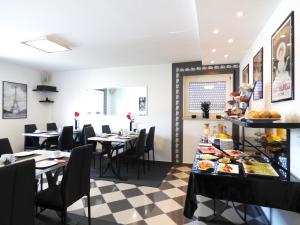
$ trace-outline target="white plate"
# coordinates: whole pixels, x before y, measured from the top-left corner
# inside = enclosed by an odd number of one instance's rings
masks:
[[[59,132],[54,131],[50,131],[48,132],[47,133],[47,134],[52,135],[59,135]]]
[[[201,160],[197,162],[197,168],[200,170],[205,171],[206,170],[213,169],[215,164],[213,164],[215,163],[209,160]],[[206,163],[210,165],[210,166],[206,168],[202,168],[198,165],[201,163]]]
[[[32,133],[36,134],[47,133],[44,131],[37,130]]]
[[[235,174],[239,174],[239,166],[234,164],[229,164],[219,163],[217,170],[218,172],[225,173]],[[225,166],[229,166],[231,167],[231,171],[227,171],[223,169]]]
[[[51,160],[42,160],[44,161],[36,162],[36,168],[45,168],[53,166],[57,164],[58,164],[58,162]]]
[[[214,160],[219,158],[219,157],[209,154],[200,154],[199,157],[200,159],[207,160]]]
[[[24,157],[29,156],[34,154],[34,152],[28,151],[24,151],[22,152],[14,153],[14,156],[17,157]]]
[[[132,137],[125,136],[121,136],[118,138],[123,139],[130,139]]]
[[[51,154],[51,155],[48,156],[48,159],[57,159],[65,157],[65,155],[61,154],[57,156],[55,156]]]

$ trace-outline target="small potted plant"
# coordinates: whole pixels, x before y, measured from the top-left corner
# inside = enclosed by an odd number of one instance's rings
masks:
[[[209,118],[209,114],[210,108],[211,103],[209,102],[202,102],[201,105],[201,109],[203,113],[203,118]]]

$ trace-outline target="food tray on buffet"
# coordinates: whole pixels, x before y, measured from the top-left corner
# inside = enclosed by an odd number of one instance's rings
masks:
[[[199,146],[198,149],[199,152],[203,154],[213,154],[217,156],[221,156],[225,154],[220,150],[215,147],[211,146],[212,147],[203,147]]]
[[[234,164],[230,164],[220,163],[218,165],[217,171],[221,173],[237,174],[239,174],[239,165]]]
[[[248,161],[242,163],[245,174],[250,175],[257,175],[266,176],[279,177],[278,173],[275,170],[269,163],[254,162],[250,162]]]
[[[205,171],[211,169],[213,169],[215,165],[215,163],[209,160],[201,160],[197,162],[197,169],[200,170]]]
[[[204,160],[215,160],[219,158],[219,157],[216,156],[211,154],[201,154],[197,156],[199,157],[197,158]]]
[[[246,157],[249,156],[249,155],[241,151],[237,150],[224,150],[225,153],[230,156],[234,158]]]

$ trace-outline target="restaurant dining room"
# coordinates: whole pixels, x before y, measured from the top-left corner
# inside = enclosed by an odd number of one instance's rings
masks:
[[[51,0],[1,0],[0,5],[0,161],[0,225],[230,225],[300,225],[300,93],[296,90],[300,83],[297,74],[300,70],[300,4],[298,0],[111,0]]]

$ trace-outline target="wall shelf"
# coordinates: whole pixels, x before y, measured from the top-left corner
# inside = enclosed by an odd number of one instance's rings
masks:
[[[57,90],[53,91],[49,90],[42,90],[34,89],[31,91],[40,92],[52,92],[57,93],[58,91]]]
[[[55,86],[43,85],[37,85],[37,87],[38,88],[31,90],[35,92],[48,93],[56,93],[58,92]],[[51,100],[46,97],[46,99],[38,101],[41,103],[53,103],[55,102]]]
[[[58,92],[55,86],[43,85],[37,85],[37,88],[35,89],[33,89],[33,91],[42,92]]]
[[[54,101],[50,100],[41,100],[38,102],[43,103],[54,103]]]

